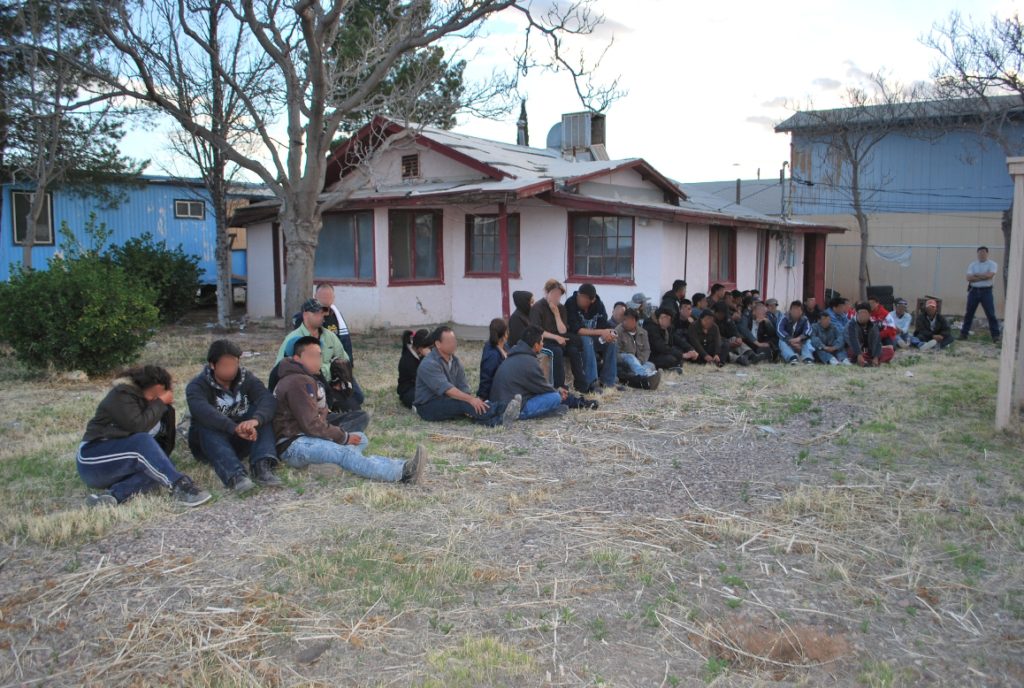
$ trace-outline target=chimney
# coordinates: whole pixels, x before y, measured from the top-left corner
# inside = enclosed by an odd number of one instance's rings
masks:
[[[528,121],[526,109],[526,102],[524,98],[521,102],[521,109],[519,119],[517,123],[517,145],[522,146],[529,146],[529,142]]]

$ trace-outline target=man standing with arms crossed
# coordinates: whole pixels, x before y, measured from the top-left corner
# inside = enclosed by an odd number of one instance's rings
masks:
[[[1000,326],[995,312],[993,292],[993,279],[997,271],[997,265],[995,261],[989,259],[989,251],[986,246],[982,246],[977,249],[977,260],[970,263],[967,270],[968,294],[967,307],[960,335],[960,340],[966,340],[969,336],[975,313],[979,304],[983,307],[989,325],[990,333],[994,343],[998,344],[1000,337]]]

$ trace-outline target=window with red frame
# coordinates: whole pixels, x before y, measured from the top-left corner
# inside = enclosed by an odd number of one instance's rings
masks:
[[[709,283],[718,283],[735,286],[736,282],[736,231],[734,227],[712,226],[710,230],[710,250]]]
[[[443,282],[442,213],[436,210],[391,210],[389,214],[389,247],[390,279],[391,283],[414,282]]]
[[[501,274],[501,253],[499,219],[497,215],[466,215],[466,247],[467,253],[466,274],[473,276],[492,276]],[[509,272],[511,276],[519,277],[520,253],[520,219],[518,214],[508,214],[507,229]]]
[[[331,213],[323,215],[323,223],[315,258],[314,273],[316,281],[335,281],[373,283],[374,279],[374,227],[372,211],[359,211],[355,212]]]
[[[570,281],[595,278],[629,281],[633,280],[634,244],[634,217],[572,214],[570,221]]]

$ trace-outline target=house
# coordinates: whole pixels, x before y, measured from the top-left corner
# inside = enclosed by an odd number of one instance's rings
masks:
[[[966,305],[965,271],[979,245],[988,245],[992,258],[1002,265],[1005,245],[1001,228],[1003,214],[1011,204],[1013,190],[1001,141],[1024,141],[1024,107],[1016,96],[1008,99],[990,98],[987,105],[971,98],[951,103],[929,102],[915,104],[905,121],[877,144],[860,175],[869,221],[868,269],[871,284],[892,286],[896,295],[913,300],[925,295],[941,298],[946,313],[962,313]],[[821,120],[847,120],[842,109],[823,117],[814,112],[798,112],[774,129],[791,135],[791,174],[787,190],[787,215],[803,221],[844,226],[849,232],[829,236],[826,285],[846,295],[857,295],[860,235],[851,207],[848,174],[841,174],[828,152],[829,132],[822,129]],[[871,106],[860,111],[851,126],[877,128],[886,118],[885,106]],[[978,124],[989,107],[1003,107],[1003,121],[987,129]],[[996,311],[1003,309],[1002,281],[996,280]]]
[[[322,196],[323,227],[315,260],[315,280],[334,284],[346,317],[355,329],[403,327],[442,322],[479,326],[510,310],[509,294],[520,289],[538,294],[545,281],[555,276],[571,290],[586,282],[596,283],[604,302],[628,301],[638,291],[656,300],[676,278],[687,279],[691,295],[718,281],[730,287],[757,288],[782,300],[800,298],[806,289],[824,290],[825,236],[841,229],[823,224],[788,222],[740,206],[719,212],[715,198],[686,189],[639,157],[609,160],[605,147],[603,116],[576,112],[553,127],[545,149],[487,140],[429,127],[419,127],[378,119],[333,152]],[[239,209],[233,222],[247,227],[250,272],[274,277],[249,284],[249,317],[281,317],[287,283],[284,242],[275,220],[279,208],[275,201]],[[526,143],[521,122],[518,141]],[[804,252],[812,257],[804,270]]]
[[[32,267],[43,268],[61,246],[60,228],[64,222],[78,240],[86,241],[84,230],[91,213],[111,231],[110,244],[119,244],[148,232],[156,241],[165,240],[171,249],[181,245],[184,252],[200,256],[201,281],[205,286],[216,283],[215,245],[216,227],[208,192],[199,180],[143,175],[137,184],[127,184],[111,190],[120,201],[112,206],[93,196],[59,188],[49,192],[43,220],[37,228],[32,254]],[[0,211],[0,279],[9,280],[11,264],[21,264],[31,190],[27,185],[7,183],[1,186],[2,204]],[[235,283],[245,283],[247,273],[245,229],[233,229],[232,273]],[[229,207],[246,204],[252,199],[262,199],[266,195],[259,186],[234,185],[229,200]]]

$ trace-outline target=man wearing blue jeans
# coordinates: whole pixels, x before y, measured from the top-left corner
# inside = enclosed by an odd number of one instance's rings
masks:
[[[613,387],[617,380],[617,348],[615,334],[609,323],[606,309],[599,297],[593,284],[585,283],[566,301],[566,308],[569,332],[579,338],[570,342],[570,355],[577,349],[582,356],[585,379],[582,384],[576,380],[576,389],[582,392],[599,391],[598,384],[607,387]],[[599,379],[598,360],[600,355],[601,362]]]
[[[211,464],[224,485],[240,495],[256,487],[254,481],[266,487],[278,487],[282,484],[272,470],[277,461],[272,423],[276,406],[275,399],[258,378],[240,365],[241,348],[231,340],[221,339],[213,342],[208,349],[207,366],[186,386],[186,397],[191,417],[188,438],[189,448],[197,460]],[[250,475],[246,471],[240,460],[249,458]]]
[[[980,246],[977,251],[977,260],[970,263],[966,276],[968,284],[968,298],[966,311],[960,335],[960,340],[967,340],[977,308],[980,304],[985,312],[993,342],[998,342],[1000,338],[1000,328],[994,305],[993,288],[993,279],[997,271],[997,263],[989,259],[989,252],[987,246]]]
[[[814,351],[811,341],[811,330],[809,321],[803,313],[803,302],[796,300],[791,303],[788,315],[779,320],[778,329],[780,353],[784,361],[791,364],[796,364],[798,359],[797,351],[805,364],[814,363],[813,355]]]
[[[280,379],[273,393],[278,401],[273,423],[277,441],[278,456],[292,467],[301,468],[313,464],[333,464],[362,477],[379,481],[417,483],[421,478],[427,459],[425,449],[419,445],[412,460],[402,460],[363,454],[368,442],[363,433],[348,433],[327,421],[328,410],[321,384],[315,376],[321,367],[321,353],[318,339],[314,337],[301,337],[294,344],[292,358],[283,360],[279,368]]]
[[[432,336],[434,347],[420,363],[417,372],[414,407],[418,415],[425,421],[441,421],[468,418],[474,422],[493,427],[517,419],[520,411],[520,402],[514,399],[508,402],[489,402],[472,394],[461,362],[456,355],[458,345],[456,335],[450,327],[442,326],[435,330]]]
[[[544,331],[540,328],[532,325],[523,331],[519,340],[495,374],[490,393],[491,401],[495,403],[508,403],[520,398],[522,405],[518,420],[525,420],[553,415],[563,415],[568,412],[568,406],[562,404],[569,397],[566,389],[556,390],[549,382],[537,357],[541,351]]]

